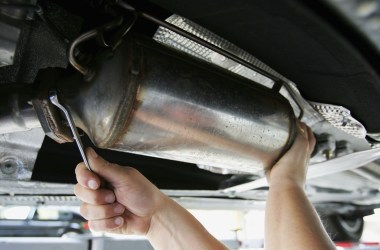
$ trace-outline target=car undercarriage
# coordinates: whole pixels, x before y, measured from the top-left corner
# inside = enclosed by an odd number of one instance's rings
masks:
[[[75,181],[74,166],[82,161],[66,116],[51,100],[55,94],[71,114],[84,145],[94,147],[99,154],[109,161],[122,165],[135,167],[164,192],[188,208],[206,208],[251,209],[264,207],[268,188],[265,173],[292,144],[295,136],[296,119],[300,119],[312,128],[317,140],[309,165],[306,189],[308,196],[331,230],[340,231],[336,239],[360,239],[364,217],[380,206],[379,186],[380,182],[380,120],[377,116],[380,109],[380,32],[380,2],[373,0],[359,1],[317,0],[218,1],[124,0],[113,1],[91,0],[72,1],[54,0],[0,0],[0,204],[79,204],[71,190]]]

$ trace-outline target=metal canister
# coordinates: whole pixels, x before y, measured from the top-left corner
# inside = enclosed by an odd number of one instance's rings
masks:
[[[174,160],[237,170],[252,173],[271,167],[293,142],[295,131],[295,118],[291,107],[286,99],[276,92],[218,67],[169,48],[148,39],[137,36],[128,36],[116,51],[105,51],[99,54],[92,67],[96,74],[88,83],[76,77],[63,81],[60,85],[62,99],[71,110],[76,124],[85,131],[94,143],[99,147]]]

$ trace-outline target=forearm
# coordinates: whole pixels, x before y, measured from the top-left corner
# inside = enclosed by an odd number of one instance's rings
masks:
[[[188,250],[197,249],[201,250],[203,249],[207,250],[211,249],[216,250],[223,249],[227,249],[224,245],[217,240],[186,210],[169,198],[167,198],[166,204],[161,211],[157,212],[152,218],[151,225],[147,237],[155,250],[166,249],[176,249],[183,250],[190,249]]]
[[[305,193],[301,187],[295,184],[287,183],[286,184],[274,185],[270,188],[267,201],[265,229],[265,239],[266,249],[270,250],[275,249],[304,249],[336,249],[325,231],[315,210],[307,198]]]

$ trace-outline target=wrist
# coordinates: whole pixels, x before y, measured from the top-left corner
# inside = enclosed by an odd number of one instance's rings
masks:
[[[293,178],[283,178],[279,180],[271,180],[270,185],[271,186],[269,186],[272,191],[274,189],[279,190],[277,189],[284,190],[300,189],[303,190],[304,188],[304,183],[303,181],[299,181]]]
[[[172,199],[166,197],[164,205],[152,217],[151,226],[146,236],[149,241],[155,249],[184,249],[182,250],[191,249],[228,249],[217,240],[203,227],[201,223],[194,218],[189,212]]]
[[[171,199],[162,193],[160,195],[160,200],[159,204],[152,215],[151,216],[150,221],[150,225],[149,229],[146,234],[147,238],[149,238],[155,234],[155,232],[164,226],[166,214],[170,209],[172,205],[171,203],[173,202]]]
[[[303,169],[298,168],[291,171],[290,172],[289,166],[276,166],[276,167],[272,169],[268,176],[268,181],[270,185],[270,187],[274,186],[289,187],[297,186],[303,188],[305,184],[306,180],[306,173],[301,170]]]

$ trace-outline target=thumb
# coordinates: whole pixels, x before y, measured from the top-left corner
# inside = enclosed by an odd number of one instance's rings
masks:
[[[95,173],[104,180],[109,183],[115,183],[119,181],[122,177],[124,173],[124,168],[116,164],[111,163],[107,161],[97,154],[93,148],[87,148],[86,151],[86,155],[88,158],[90,166],[94,173]]]

